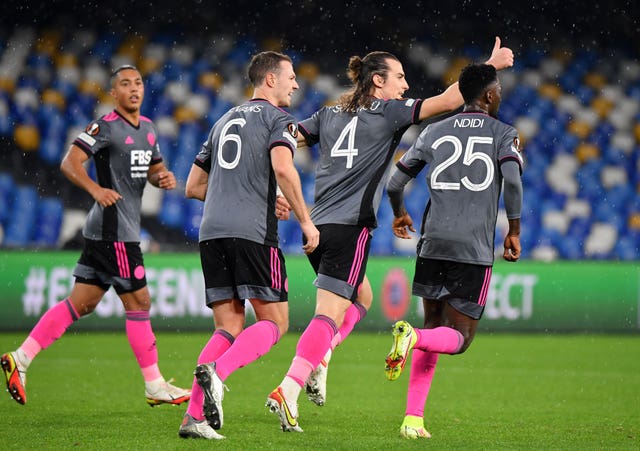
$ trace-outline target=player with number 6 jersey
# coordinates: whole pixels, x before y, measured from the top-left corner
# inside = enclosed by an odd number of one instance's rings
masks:
[[[309,399],[317,405],[325,404],[327,365],[333,349],[346,338],[357,322],[364,317],[372,302],[372,289],[365,275],[372,230],[377,227],[376,216],[384,184],[394,153],[404,132],[413,124],[460,107],[463,101],[456,82],[441,94],[422,100],[402,97],[409,88],[401,62],[391,53],[375,51],[362,58],[355,56],[350,59],[347,73],[353,84],[353,89],[339,99],[338,105],[323,108],[299,124],[302,139],[308,144],[320,143],[320,158],[316,171],[315,203],[310,216],[320,231],[320,245],[308,258],[317,275],[314,284],[317,288],[315,315],[299,340],[294,359],[281,384],[268,396],[283,399],[293,417],[297,417],[297,400],[304,385]],[[513,65],[512,50],[500,46],[500,38],[496,39],[489,63],[500,69]],[[290,430],[286,424],[281,423],[283,430]]]
[[[199,355],[192,390],[193,394],[179,431],[181,437],[216,439],[224,438],[215,431],[223,426],[222,402],[224,382],[235,370],[248,364],[268,352],[288,329],[288,283],[284,257],[278,245],[276,202],[278,185],[295,213],[306,239],[303,250],[311,253],[319,242],[319,233],[310,218],[302,193],[300,179],[293,162],[293,155],[297,147],[297,120],[281,108],[290,106],[292,94],[298,87],[290,56],[268,50],[253,56],[248,68],[248,76],[254,88],[253,99],[231,109],[214,124],[208,138],[197,155],[187,180],[185,196],[205,201],[199,239],[200,255],[205,284],[206,303],[212,310],[216,329]],[[254,308],[257,321],[245,328],[245,300]]]

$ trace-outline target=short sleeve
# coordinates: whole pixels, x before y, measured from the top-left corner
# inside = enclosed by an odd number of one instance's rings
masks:
[[[209,173],[211,168],[212,143],[213,129],[212,129],[206,141],[202,144],[199,152],[196,156],[194,161],[194,165],[198,166],[206,172]]]
[[[398,169],[415,179],[420,172],[432,159],[431,146],[429,137],[431,125],[430,125],[424,129],[416,141],[397,163]]]
[[[523,158],[521,152],[521,145],[517,131],[512,127],[508,127],[500,142],[498,150],[498,160],[500,165],[507,161],[516,161],[522,174],[523,167]]]
[[[384,103],[384,116],[388,123],[393,130],[398,130],[413,124],[419,124],[419,113],[422,100],[408,98],[410,99],[391,100]]]
[[[269,150],[279,146],[287,146],[293,154],[297,148],[298,124],[294,117],[284,111],[278,110],[282,114],[276,114],[273,118],[272,124],[270,129],[269,146]]]
[[[89,157],[93,157],[98,152],[109,145],[111,141],[111,137],[110,128],[107,122],[98,119],[98,120],[92,122],[77,136],[72,143],[82,149]]]
[[[299,123],[299,132],[304,136],[306,141],[309,146],[313,145],[319,142],[320,116],[322,110],[318,110],[311,117],[304,120]]]

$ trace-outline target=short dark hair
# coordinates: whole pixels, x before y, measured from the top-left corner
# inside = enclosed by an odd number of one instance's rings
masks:
[[[113,86],[118,74],[122,71],[125,70],[134,70],[140,73],[139,69],[136,66],[132,65],[126,64],[118,67],[113,70],[110,76],[110,80],[111,86]]]
[[[257,54],[252,57],[247,70],[248,77],[253,86],[257,86],[261,84],[268,73],[271,72],[278,73],[280,70],[280,62],[285,61],[292,62],[290,57],[281,53],[273,51],[266,51]]]
[[[459,89],[466,104],[470,104],[483,94],[487,87],[491,84],[497,81],[497,72],[494,66],[485,64],[470,64],[463,69],[459,78]]]

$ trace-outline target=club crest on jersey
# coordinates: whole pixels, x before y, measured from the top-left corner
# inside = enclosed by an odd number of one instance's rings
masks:
[[[88,135],[94,136],[98,134],[100,130],[98,123],[93,123],[87,126],[86,130],[85,130]]]
[[[293,123],[289,123],[287,126],[287,129],[289,133],[293,138],[297,138],[298,134],[298,129],[297,124]]]
[[[520,141],[518,137],[513,138],[513,142],[512,147],[514,151],[520,152],[522,151]]]
[[[294,147],[295,148],[297,148],[297,140],[296,140],[298,133],[298,129],[297,124],[293,123],[289,123],[287,126],[287,130],[282,132],[283,137],[287,139]]]
[[[520,142],[518,137],[514,137],[511,147],[511,151],[516,154],[517,157],[521,163],[521,164],[524,163],[522,153]]]

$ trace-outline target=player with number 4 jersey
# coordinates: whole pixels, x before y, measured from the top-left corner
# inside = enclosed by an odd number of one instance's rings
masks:
[[[290,56],[268,50],[253,56],[248,68],[248,76],[254,88],[252,99],[229,110],[213,126],[208,138],[197,155],[187,180],[185,196],[205,201],[199,239],[200,255],[205,284],[206,303],[212,309],[215,330],[199,355],[192,390],[193,394],[179,431],[181,437],[216,439],[224,438],[215,431],[223,427],[222,399],[225,381],[232,373],[268,352],[288,329],[288,283],[284,257],[278,245],[276,202],[278,185],[295,213],[306,239],[303,250],[311,253],[319,242],[319,233],[310,218],[302,193],[300,179],[293,162],[293,155],[297,147],[297,121],[282,108],[290,105],[292,95],[298,87]],[[245,300],[253,307],[257,321],[245,328]]]
[[[297,416],[297,399],[304,385],[309,399],[318,405],[325,404],[327,365],[333,350],[365,315],[372,302],[372,289],[365,275],[372,230],[377,227],[376,216],[384,185],[394,153],[404,132],[413,124],[460,107],[463,101],[456,82],[441,94],[424,100],[403,98],[409,87],[400,61],[391,53],[375,51],[362,58],[355,56],[349,60],[348,75],[353,84],[352,90],[340,98],[337,105],[323,108],[299,124],[302,139],[308,144],[320,143],[320,157],[316,171],[315,202],[310,216],[320,231],[320,245],[308,258],[317,275],[314,284],[317,288],[315,315],[299,340],[294,358],[280,386],[276,389],[286,401],[293,416]],[[500,69],[513,65],[512,50],[500,46],[500,41],[497,37],[489,63]]]

